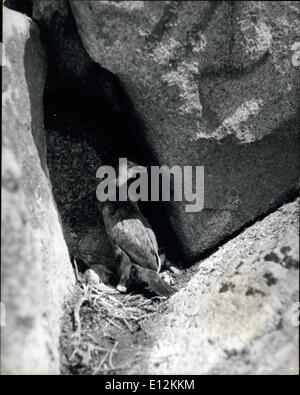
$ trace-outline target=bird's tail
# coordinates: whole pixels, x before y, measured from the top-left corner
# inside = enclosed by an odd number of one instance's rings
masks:
[[[165,281],[161,279],[158,273],[152,270],[146,269],[139,266],[140,265],[133,264],[132,266],[133,274],[136,280],[141,283],[146,283],[149,289],[159,296],[164,296],[169,297],[178,291],[176,288],[170,285]]]

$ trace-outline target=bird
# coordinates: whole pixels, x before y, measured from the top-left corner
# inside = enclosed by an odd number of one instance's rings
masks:
[[[158,296],[164,296],[169,297],[175,293],[177,289],[169,284],[160,277],[161,261],[158,251],[158,244],[154,233],[147,219],[141,212],[137,203],[128,197],[126,201],[115,200],[117,201],[106,200],[98,207],[102,212],[103,220],[106,232],[111,242],[118,261],[118,266],[119,282],[116,289],[125,294],[132,283],[136,283],[144,285]],[[126,165],[126,169],[120,165],[118,175],[114,181],[117,188],[122,187],[124,183],[128,183],[138,175],[148,170],[144,167],[140,166],[133,162],[127,160]]]

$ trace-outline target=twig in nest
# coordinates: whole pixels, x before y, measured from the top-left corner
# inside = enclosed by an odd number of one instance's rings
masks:
[[[167,300],[167,297],[165,296],[155,296],[150,299],[152,301],[157,300],[162,301]]]
[[[112,325],[119,329],[120,330],[122,330],[122,328],[114,321],[115,317],[114,315],[114,317],[110,319],[110,320],[106,318],[107,322],[108,322],[107,326]]]
[[[95,375],[102,370],[101,369],[101,368],[106,359],[109,354],[109,351],[107,351],[104,356],[100,362],[98,366],[93,372],[92,374]]]
[[[77,263],[75,258],[73,258],[73,262],[75,274],[76,281],[79,283],[80,283],[80,279],[79,274]]]
[[[148,311],[153,312],[158,312],[158,308],[157,307],[149,306],[144,306],[143,308]]]
[[[115,298],[108,295],[107,294],[107,298],[111,301],[121,306],[122,308],[124,305],[122,302]]]
[[[137,317],[132,315],[133,316],[130,316],[131,319],[135,321],[139,321],[145,318],[147,318],[155,314],[156,313],[151,312],[153,313],[146,313],[141,315]]]
[[[118,341],[116,341],[110,351],[107,351],[102,359],[99,364],[97,368],[94,370],[93,375],[96,375],[98,372],[105,371],[107,370],[100,370],[108,356],[108,364],[109,368],[108,371],[110,370],[114,370],[115,368],[112,362],[113,354],[118,344]]]
[[[124,299],[126,301],[131,300],[131,301],[136,299],[140,299],[141,297],[142,296],[138,295],[129,294],[125,296]]]
[[[128,328],[131,333],[134,333],[134,331],[130,324],[129,323],[124,317],[122,320],[127,328]]]
[[[87,343],[86,345],[87,349],[85,350],[80,349],[82,348],[76,347],[74,350],[70,358],[71,361],[74,360],[76,354],[80,356],[82,359],[82,364],[86,366],[88,366],[89,363],[92,357],[92,353],[96,351],[103,352],[107,353],[108,351],[107,349],[93,344],[91,343]]]
[[[83,294],[79,299],[76,305],[75,304],[74,313],[75,331],[73,332],[72,337],[74,337],[78,342],[81,338],[81,324],[80,313],[80,309],[82,305],[87,299],[88,289],[89,289],[88,286],[86,287],[84,287]]]
[[[118,341],[116,341],[113,346],[109,354],[109,359],[108,361],[110,369],[114,369],[114,366],[112,362],[113,354],[118,344]]]

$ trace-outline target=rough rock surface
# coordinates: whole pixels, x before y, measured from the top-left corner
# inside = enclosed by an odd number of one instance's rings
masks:
[[[194,213],[185,213],[185,202],[170,203],[170,221],[187,257],[193,259],[245,224],[284,200],[298,185],[298,142],[299,116],[297,103],[299,99],[299,70],[292,61],[295,46],[300,34],[299,7],[296,2],[252,2],[160,1],[156,2],[144,1],[69,1],[84,45],[93,60],[120,77],[144,122],[145,139],[157,161],[162,165],[200,165],[204,166],[205,189],[204,210]]]
[[[81,127],[77,125],[77,136],[65,132],[59,127],[55,130],[47,130],[47,149],[49,170],[53,187],[53,191],[62,220],[64,227],[64,233],[70,251],[73,256],[82,260],[85,264],[90,265],[94,263],[103,264],[108,267],[112,267],[115,262],[110,243],[106,235],[102,218],[98,210],[96,194],[96,187],[99,182],[96,178],[96,172],[98,168],[103,162],[93,142],[84,132]]]
[[[119,150],[123,150],[125,146],[124,141],[127,137],[124,131],[128,122],[128,107],[127,98],[115,77],[90,59],[81,41],[76,24],[67,0],[34,0],[33,17],[38,24],[45,42],[50,61],[49,71],[44,98],[45,104],[45,126],[47,130],[47,155],[54,196],[61,214],[65,237],[71,254],[87,264],[96,263],[111,267],[115,262],[111,252],[111,247],[104,230],[102,219],[97,207],[96,187],[99,182],[96,178],[96,172],[99,166],[108,164],[121,154]]]
[[[48,172],[45,157],[45,132],[43,128],[43,115],[42,100],[46,70],[45,52],[40,40],[38,27],[27,17],[19,13],[4,8],[4,43],[2,128],[2,217],[1,300],[5,318],[5,326],[1,328],[1,374],[41,374],[59,373],[59,347],[60,321],[63,304],[71,293],[75,281],[72,268],[51,189],[51,185],[47,177]]]
[[[97,91],[103,91],[103,84],[106,84],[100,71],[101,67],[90,59],[85,49],[82,44],[67,0],[33,0],[33,19],[40,27],[42,36],[47,45],[47,50],[49,54],[49,62],[54,65],[59,75],[60,83],[69,88],[73,88],[74,92],[80,89],[83,95],[92,95]]]
[[[298,374],[298,369],[299,281],[299,200],[284,206],[249,228],[223,246],[208,258],[200,262],[195,269],[196,274],[182,290],[171,298],[163,315],[147,325],[146,330],[149,336],[154,338],[152,348],[144,350],[143,367],[139,366],[132,373],[155,374]]]

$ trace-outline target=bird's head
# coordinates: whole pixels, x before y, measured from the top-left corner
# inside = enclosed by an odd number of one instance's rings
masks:
[[[121,187],[123,185],[129,181],[129,180],[133,179],[138,175],[143,173],[147,173],[147,168],[139,165],[134,162],[130,161],[123,161],[119,166],[118,176],[116,182],[117,186]]]

